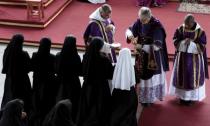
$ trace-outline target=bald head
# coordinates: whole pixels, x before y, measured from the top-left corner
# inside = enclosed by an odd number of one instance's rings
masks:
[[[152,16],[151,10],[147,7],[141,7],[141,8],[138,13],[138,15],[140,19],[143,24],[148,23],[149,19],[150,20]]]
[[[107,19],[111,17],[112,8],[111,7],[109,4],[103,4],[100,8],[100,10],[99,10],[102,18]]]
[[[105,13],[111,13],[112,9],[110,5],[108,4],[103,4],[101,7],[101,11]]]

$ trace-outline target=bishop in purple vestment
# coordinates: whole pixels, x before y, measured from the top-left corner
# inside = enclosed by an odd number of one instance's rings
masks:
[[[182,25],[176,29],[175,33],[173,38],[175,47],[176,49],[174,66],[171,79],[170,94],[175,95],[180,99],[180,103],[183,103],[187,105],[191,104],[194,101],[200,101],[204,99],[205,97],[205,78],[209,78],[208,71],[208,66],[207,61],[206,48],[205,47],[207,42],[206,40],[206,36],[204,31],[201,27],[195,20],[193,16],[194,15],[189,14],[185,17],[184,24]]]
[[[166,34],[163,26],[160,21],[153,16],[152,15],[151,10],[147,7],[142,7],[139,11],[139,19],[136,20],[132,27],[128,28],[130,29],[126,31],[128,42],[132,42],[135,46],[136,50],[135,67],[137,83],[139,83],[139,101],[143,106],[147,106],[153,103],[158,100],[163,100],[163,99],[166,94],[166,89],[165,72],[169,70],[168,57],[165,38],[166,38]]]
[[[97,36],[103,38],[103,40],[107,43],[112,44],[114,42],[114,38],[115,28],[114,24],[110,17],[111,15],[112,10],[110,5],[106,4],[103,5],[97,9],[89,16],[90,20],[90,21],[86,29],[83,38],[84,36],[84,41],[87,48],[90,43],[92,38]],[[113,49],[110,50],[112,51],[108,54],[110,59],[113,63],[116,63],[116,57],[115,50]]]

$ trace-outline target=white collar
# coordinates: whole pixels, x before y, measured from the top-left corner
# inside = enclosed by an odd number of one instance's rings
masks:
[[[191,31],[195,31],[199,29],[202,29],[200,25],[196,22],[196,28],[193,30]],[[185,24],[183,24],[184,29],[185,28]]]
[[[99,21],[103,21],[102,22],[106,20],[102,18],[99,10],[100,10],[100,7],[96,9],[89,17],[90,19],[94,19]]]

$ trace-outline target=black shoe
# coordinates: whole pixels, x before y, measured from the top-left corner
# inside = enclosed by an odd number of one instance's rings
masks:
[[[195,104],[197,102],[195,101],[190,100],[188,104],[190,105],[188,106],[191,106]]]
[[[184,105],[186,103],[185,100],[179,99],[179,103],[182,105]]]
[[[140,104],[144,107],[148,107],[152,105],[152,103],[142,103]]]
[[[191,106],[193,102],[192,101],[188,101],[180,99],[180,104],[183,105],[187,106]]]

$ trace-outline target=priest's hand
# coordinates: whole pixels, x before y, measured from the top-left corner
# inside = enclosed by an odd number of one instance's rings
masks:
[[[135,38],[134,36],[131,36],[127,38],[131,41],[132,44],[136,45],[137,43],[138,38],[137,37]]]
[[[26,118],[27,116],[26,112],[22,112],[21,117],[22,120]]]
[[[190,44],[191,40],[190,38],[186,38],[185,40],[185,44],[188,45]]]
[[[105,31],[107,32],[111,31],[114,31],[114,26],[112,24],[108,24],[110,25],[106,26]]]
[[[141,50],[143,46],[140,44],[136,44],[135,47],[136,50]]]

